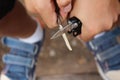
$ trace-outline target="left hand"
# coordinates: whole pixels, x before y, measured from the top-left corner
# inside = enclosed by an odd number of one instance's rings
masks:
[[[53,1],[54,0],[25,0],[25,5],[27,10],[31,13],[37,16],[38,18],[41,17],[45,23],[46,23],[49,28],[53,28],[53,27],[57,26],[56,20],[57,22],[57,17],[55,11],[55,7]],[[71,2],[73,0],[56,0],[58,4],[59,8],[60,6],[60,10],[61,16],[63,17],[64,21],[68,15],[68,14],[71,10],[72,7]]]

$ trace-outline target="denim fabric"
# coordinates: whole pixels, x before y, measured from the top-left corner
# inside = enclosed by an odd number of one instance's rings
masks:
[[[117,39],[120,35],[120,28],[118,27],[108,32],[106,32],[101,36],[97,38],[95,38],[87,43],[88,48],[92,51],[96,59],[100,65],[104,72],[106,72],[110,70],[117,70],[119,69],[120,71],[120,47],[119,40]]]
[[[10,52],[3,56],[3,61],[6,65],[5,69],[3,71],[7,77],[8,76],[11,80],[34,80],[31,78],[33,78],[36,66],[35,64],[37,60],[38,55],[43,42],[44,41],[40,41],[34,44],[30,44],[22,42],[16,39],[9,37],[6,37],[2,38],[2,43],[10,48]]]

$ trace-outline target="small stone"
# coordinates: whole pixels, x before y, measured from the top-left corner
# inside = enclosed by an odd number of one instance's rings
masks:
[[[50,57],[52,57],[56,56],[56,54],[55,50],[53,50],[51,49],[49,53]]]
[[[74,40],[71,42],[72,46],[75,46],[73,47],[77,46],[77,41],[75,40]]]

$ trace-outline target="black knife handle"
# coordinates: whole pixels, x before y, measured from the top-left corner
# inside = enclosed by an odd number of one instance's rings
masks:
[[[68,24],[71,23],[73,25],[70,27],[74,27],[69,31],[68,32],[70,35],[72,33],[74,37],[75,37],[81,34],[82,24],[81,20],[80,20],[76,17],[75,16],[68,19]]]

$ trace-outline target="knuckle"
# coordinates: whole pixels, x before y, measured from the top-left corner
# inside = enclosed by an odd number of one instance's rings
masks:
[[[50,23],[46,25],[48,26],[47,27],[51,29],[57,27],[57,24],[55,23]]]
[[[62,5],[60,6],[65,6],[71,3],[72,0],[57,0],[58,4]]]

